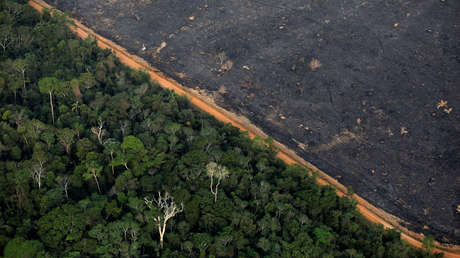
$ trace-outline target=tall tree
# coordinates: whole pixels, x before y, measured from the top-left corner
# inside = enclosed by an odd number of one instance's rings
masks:
[[[75,136],[76,134],[75,130],[73,130],[68,128],[64,128],[62,129],[58,129],[56,133],[59,141],[65,148],[66,153],[69,155],[70,155],[71,147],[75,140]]]
[[[64,192],[65,194],[67,199],[69,199],[68,191],[69,189],[70,176],[66,174],[65,175],[61,175],[57,176],[56,181],[60,189],[61,188]]]
[[[164,236],[166,228],[167,221],[173,217],[177,214],[183,211],[183,203],[181,203],[179,207],[174,201],[173,197],[166,191],[163,197],[159,191],[157,199],[149,200],[146,196],[144,199],[145,203],[150,209],[154,209],[155,207],[161,211],[161,214],[153,218],[156,223],[157,223],[158,229],[160,236],[160,247],[163,248],[164,244]]]
[[[98,121],[98,125],[97,127],[93,127],[91,128],[91,132],[96,135],[98,140],[99,144],[103,145],[103,139],[102,141],[104,134],[105,136],[106,131],[107,130],[103,129],[104,122],[101,120],[103,119],[99,119]]]
[[[38,186],[39,190],[41,187],[42,183],[42,179],[45,175],[46,171],[45,164],[47,162],[48,158],[47,154],[41,150],[35,150],[33,156],[34,163],[32,165],[30,171],[31,169],[31,176]]]
[[[46,129],[46,125],[40,121],[36,119],[31,119],[33,120],[28,120],[26,121],[24,126],[26,131],[25,132],[25,137],[29,139],[32,143],[32,144],[36,142],[40,137],[44,129]]]
[[[8,180],[14,188],[15,195],[12,199],[16,201],[19,208],[23,208],[25,203],[27,199],[28,192],[29,178],[29,174],[27,170],[28,169],[20,169],[17,165],[17,163],[13,163],[15,168],[15,171],[8,174],[7,175]]]
[[[40,79],[40,80],[38,84],[39,88],[39,89],[42,94],[49,94],[49,97],[51,110],[53,125],[55,122],[54,114],[53,99],[53,95],[56,90],[59,90],[60,86],[60,82],[57,78],[53,77],[47,77]]]
[[[7,85],[8,89],[9,90],[13,93],[14,97],[14,103],[16,106],[17,102],[17,93],[20,88],[22,84],[20,80],[17,76],[18,75],[14,75],[9,77],[9,81]]]
[[[214,162],[211,162],[206,166],[207,174],[210,178],[210,188],[211,192],[214,196],[214,203],[216,203],[217,199],[218,192],[218,188],[220,184],[221,180],[229,176],[229,172],[227,168],[218,164]],[[214,185],[214,178],[218,179],[216,185]]]
[[[116,152],[120,145],[119,141],[118,143],[114,138],[108,138],[104,143],[104,153],[109,154],[110,158],[111,167],[112,171],[112,174],[114,174],[114,165],[112,164],[114,160],[114,153]],[[127,165],[126,166],[127,168]]]
[[[13,63],[13,67],[16,72],[20,73],[21,77],[22,77],[23,85],[23,89],[27,88],[26,87],[25,73],[27,69],[28,65],[26,60],[24,59],[16,59]]]
[[[3,49],[3,53],[5,56],[6,50],[13,42],[13,29],[11,25],[9,24],[1,24],[0,27],[0,45]]]
[[[49,127],[45,129],[41,135],[41,140],[43,140],[47,145],[47,149],[49,150],[54,143],[55,141],[55,137],[54,128],[50,127]]]
[[[116,154],[115,159],[113,159],[110,163],[111,166],[114,167],[122,165],[128,170],[129,170],[128,163],[129,162],[128,155],[126,155],[126,153],[122,151],[116,151]]]
[[[91,179],[91,178],[95,180],[98,190],[99,194],[102,194],[101,189],[99,183],[98,177],[100,176],[100,172],[102,171],[103,167],[99,161],[97,159],[97,154],[93,152],[91,152],[87,154],[87,159],[84,164],[87,170],[87,173],[83,174],[84,178],[87,180]]]

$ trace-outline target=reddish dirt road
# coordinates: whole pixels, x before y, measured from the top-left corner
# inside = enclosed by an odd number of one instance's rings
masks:
[[[159,70],[152,67],[144,60],[127,52],[125,49],[111,41],[97,34],[73,18],[74,25],[70,28],[77,36],[84,39],[90,36],[96,38],[99,47],[105,49],[111,49],[121,62],[134,69],[138,69],[143,70],[150,74],[152,80],[158,82],[160,86],[173,91],[181,95],[185,95],[191,103],[201,110],[213,116],[220,121],[225,123],[229,123],[243,131],[247,131],[251,138],[258,136],[265,138],[268,137],[264,132],[255,126],[247,119],[227,111],[217,106],[209,99],[201,95],[194,91],[184,87],[174,80],[163,75]],[[416,248],[421,248],[424,236],[411,231],[399,224],[402,220],[382,210],[377,208],[356,194],[350,196],[358,202],[357,207],[362,214],[371,222],[382,224],[386,228],[391,228],[401,230],[401,238]],[[295,152],[278,142],[275,142],[275,146],[279,149],[277,156],[288,164],[298,164],[318,173],[317,183],[321,185],[331,185],[336,189],[337,195],[341,196],[348,195],[346,187],[310,163],[295,154]],[[444,257],[451,258],[460,258],[460,246],[452,245],[447,245],[435,242],[436,249],[433,251],[444,253]],[[30,0],[29,5],[41,12],[43,8],[51,9],[54,8],[41,0]]]

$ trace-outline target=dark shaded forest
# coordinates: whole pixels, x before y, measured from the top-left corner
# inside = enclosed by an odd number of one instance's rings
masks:
[[[47,11],[42,16],[22,1],[0,1],[0,251],[6,257],[430,257],[433,239],[428,236],[424,250],[416,250],[401,240],[399,233],[368,222],[357,212],[353,199],[337,197],[333,188],[315,185],[315,176],[310,177],[307,170],[298,166],[287,166],[275,157],[276,150],[268,140],[252,139],[229,124],[223,124],[192,107],[185,98],[163,89],[150,81],[148,74],[124,67],[110,51],[99,49],[94,39],[76,39],[67,27],[65,16]]]

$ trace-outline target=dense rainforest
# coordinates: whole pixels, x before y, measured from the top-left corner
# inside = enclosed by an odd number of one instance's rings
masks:
[[[353,199],[337,197],[333,188],[319,186],[303,167],[287,166],[275,157],[276,150],[268,140],[252,139],[229,124],[223,124],[191,106],[184,97],[163,89],[151,81],[146,73],[129,69],[120,63],[110,51],[99,49],[94,39],[79,40],[73,36],[63,15],[46,11],[41,16],[23,1],[1,0],[0,5],[0,252],[5,257],[431,257],[432,241],[429,237],[424,250],[416,250],[401,240],[399,233],[368,222],[357,212]]]

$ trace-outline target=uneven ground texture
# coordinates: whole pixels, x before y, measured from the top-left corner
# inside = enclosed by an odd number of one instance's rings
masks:
[[[442,242],[460,243],[460,164],[460,1],[448,0],[393,1],[271,0],[242,1],[237,0],[47,0],[51,4],[72,12],[74,16],[99,33],[149,61],[160,70],[189,87],[201,89],[223,107],[247,117],[267,133],[293,149],[301,156],[341,182],[375,205],[405,220],[409,229],[433,235]]]

